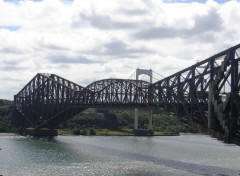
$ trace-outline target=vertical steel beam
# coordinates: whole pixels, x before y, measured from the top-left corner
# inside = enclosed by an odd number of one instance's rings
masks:
[[[236,104],[234,100],[234,87],[238,80],[237,81],[238,75],[238,61],[239,60],[235,59],[235,49],[231,49],[230,52],[231,72],[231,107],[230,105],[231,109],[230,120],[229,137],[228,142],[232,140],[234,136],[234,134],[237,130],[237,122],[238,114]]]
[[[195,71],[196,67],[194,66],[192,66],[191,71],[191,76],[189,89],[190,97],[190,101],[191,113],[191,117],[192,121],[194,118],[193,119],[195,108],[195,102],[196,104],[195,99],[195,94],[194,90],[195,86],[195,78],[196,80],[195,75]]]
[[[212,104],[214,93],[214,83],[213,85],[214,78],[213,80],[214,76],[214,62],[213,58],[210,62],[210,78],[209,83],[210,81],[209,85],[208,100],[208,127],[209,129],[213,129],[215,128],[214,123],[215,125],[216,121],[214,113],[214,108]]]

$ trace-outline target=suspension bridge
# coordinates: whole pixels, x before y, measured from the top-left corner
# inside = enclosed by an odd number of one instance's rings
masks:
[[[69,119],[75,115],[89,108],[107,107],[108,108],[160,108],[173,113],[178,117],[188,123],[198,124],[198,126],[207,129],[208,133],[228,143],[240,143],[240,70],[239,66],[240,58],[240,44],[238,44],[178,72],[154,82],[137,79],[107,79],[96,81],[85,87],[54,74],[37,74],[19,93],[14,96],[14,101],[13,122],[16,126],[27,127],[32,127],[36,129],[43,128],[55,129],[61,123]]]

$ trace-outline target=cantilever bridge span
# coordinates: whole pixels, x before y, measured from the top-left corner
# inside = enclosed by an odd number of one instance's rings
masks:
[[[17,123],[21,123],[20,126],[30,126],[36,128],[46,127],[50,128],[54,128],[59,124],[86,109],[90,107],[148,107],[148,91],[149,83],[145,81],[139,80],[109,79],[97,81],[91,84],[85,88],[61,77],[54,74],[40,74],[39,72],[14,98],[14,106],[17,114],[15,119]],[[19,117],[23,117],[20,121]]]
[[[224,140],[228,142],[235,142],[240,139],[240,63],[240,44],[239,44],[208,58],[172,75],[152,84],[141,80],[117,79],[108,79],[97,81],[85,87],[79,85],[54,74],[37,74],[14,98],[14,111],[13,120],[18,126],[40,128],[45,127],[50,128],[54,128],[59,124],[77,114],[90,107],[161,107],[167,111],[175,113],[177,117],[182,118],[189,122],[194,122],[215,132],[224,136]]]

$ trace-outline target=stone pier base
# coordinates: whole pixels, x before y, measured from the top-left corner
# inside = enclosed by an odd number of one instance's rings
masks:
[[[39,129],[27,128],[26,131],[26,135],[28,135],[36,137],[51,137],[56,136],[58,135],[58,131],[54,129],[52,130],[44,128],[43,129]]]
[[[152,136],[154,133],[155,132],[151,129],[134,129],[133,132],[134,135],[139,136]]]

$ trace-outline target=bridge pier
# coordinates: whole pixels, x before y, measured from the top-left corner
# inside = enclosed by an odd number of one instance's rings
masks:
[[[153,129],[152,118],[152,109],[150,109],[149,112],[148,125],[148,129],[151,130]],[[137,130],[138,128],[138,108],[135,108],[135,112],[134,125],[134,130]]]
[[[150,109],[150,111],[148,121],[148,129],[138,129],[138,108],[135,108],[134,128],[133,133],[136,135],[153,135],[152,124],[152,109]],[[136,80],[139,80],[139,76],[143,74],[148,75],[150,79],[149,81],[151,85],[153,81],[153,73],[152,69],[146,70],[148,69],[138,69],[140,68],[136,69]]]
[[[214,108],[212,104],[212,100],[214,95],[213,94],[213,90],[212,85],[213,84],[209,83],[209,87],[208,98],[209,102],[208,100],[208,128],[211,129],[215,129],[215,126],[214,126],[216,123],[216,118],[214,114]]]
[[[50,130],[52,129],[41,128],[37,129],[29,128],[27,128],[26,131],[26,135],[29,135],[35,137],[51,137],[58,136],[58,131],[54,129]]]
[[[153,129],[152,118],[152,109],[150,109],[149,114],[148,125],[148,129],[151,130]]]
[[[151,136],[155,133],[153,132],[152,117],[152,109],[148,110],[149,114],[148,121],[148,128],[146,129],[139,129],[138,126],[138,108],[135,108],[135,116],[134,127],[133,134],[137,136]]]
[[[138,108],[135,108],[135,112],[134,125],[134,130],[137,130],[138,128]]]

